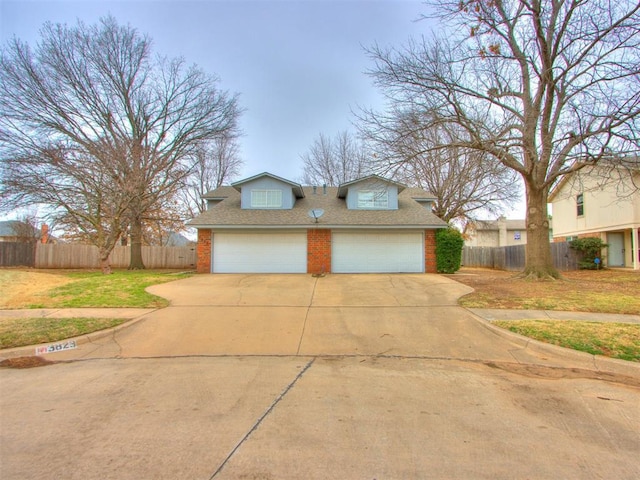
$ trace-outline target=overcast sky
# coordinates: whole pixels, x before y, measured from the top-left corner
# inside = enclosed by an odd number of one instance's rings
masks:
[[[365,73],[373,65],[363,49],[377,43],[381,46],[400,46],[412,36],[429,35],[435,23],[417,19],[428,12],[426,6],[415,0],[279,0],[228,1],[220,0],[111,0],[62,1],[0,0],[0,39],[3,43],[15,36],[33,45],[38,41],[40,28],[45,21],[75,24],[78,18],[86,23],[95,23],[101,17],[111,14],[121,23],[128,23],[153,39],[155,52],[170,57],[181,56],[221,79],[220,88],[240,94],[240,104],[246,111],[240,120],[244,136],[241,140],[241,154],[244,164],[240,179],[266,171],[295,181],[303,174],[301,157],[320,133],[332,136],[345,129],[352,129],[352,111],[362,107],[383,108],[383,99]]]
[[[351,109],[381,105],[382,100],[365,71],[373,65],[362,48],[377,43],[381,45],[401,45],[411,35],[429,34],[430,25],[425,21],[415,22],[426,7],[416,0],[348,0],[230,1],[216,0],[60,1],[0,0],[0,31],[3,44],[15,35],[33,46],[39,37],[39,28],[47,21],[75,24],[78,18],[87,23],[95,23],[101,16],[114,15],[120,23],[128,23],[153,39],[155,52],[172,57],[181,56],[220,78],[222,88],[240,94],[240,104],[246,110],[240,122],[245,135],[241,140],[242,158],[245,163],[241,178],[265,171],[294,180],[301,176],[302,163],[300,158],[320,132],[332,136],[342,130],[351,128]]]

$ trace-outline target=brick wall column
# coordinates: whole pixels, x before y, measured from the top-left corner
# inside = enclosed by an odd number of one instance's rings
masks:
[[[425,230],[424,242],[425,254],[425,273],[437,273],[436,252],[436,238],[435,236],[436,230]]]
[[[331,230],[327,229],[307,229],[307,273],[318,274],[331,272]]]
[[[211,264],[212,242],[213,235],[210,229],[198,229],[198,237],[196,255],[197,253],[197,273],[211,273]]]

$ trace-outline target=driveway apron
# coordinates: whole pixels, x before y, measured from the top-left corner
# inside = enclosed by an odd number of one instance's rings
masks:
[[[118,330],[113,335],[82,345],[78,349],[59,354],[58,359],[118,357],[130,358],[202,355],[377,355],[512,361],[519,347],[482,325],[466,310],[456,306],[457,299],[472,289],[447,278],[436,275],[330,275],[318,278],[307,275],[232,275],[201,275],[148,288],[150,292],[170,300],[170,306],[147,315],[129,327]]]

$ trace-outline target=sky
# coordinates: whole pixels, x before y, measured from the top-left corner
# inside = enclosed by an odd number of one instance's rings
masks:
[[[429,11],[421,1],[411,0],[155,0],[100,0],[64,1],[0,0],[0,40],[3,44],[15,36],[33,46],[39,38],[39,30],[44,22],[75,24],[79,19],[88,24],[96,23],[101,16],[112,15],[121,23],[127,23],[153,39],[154,52],[169,57],[180,57],[219,77],[221,88],[240,95],[240,106],[245,110],[239,122],[244,136],[240,139],[241,155],[244,166],[238,178],[246,178],[265,171],[295,181],[302,176],[302,156],[321,133],[331,137],[344,130],[352,130],[353,112],[363,108],[384,109],[384,99],[365,72],[374,66],[364,49],[373,45],[401,47],[411,37],[428,36],[437,25],[434,20],[418,20]]]
[[[332,136],[345,129],[351,129],[352,111],[359,107],[382,106],[382,98],[365,72],[372,65],[363,48],[377,43],[381,45],[400,45],[411,35],[428,33],[429,24],[415,21],[426,8],[417,0],[371,0],[329,1],[325,0],[235,1],[212,0],[60,1],[0,0],[0,31],[3,44],[14,35],[34,46],[43,22],[75,24],[78,18],[86,23],[95,23],[101,16],[112,15],[121,23],[127,23],[153,38],[154,52],[171,57],[180,56],[220,78],[220,88],[240,94],[240,106],[246,110],[240,121],[244,135],[241,139],[241,157],[245,163],[241,178],[265,171],[294,180],[302,175],[300,155],[307,151],[320,133]]]

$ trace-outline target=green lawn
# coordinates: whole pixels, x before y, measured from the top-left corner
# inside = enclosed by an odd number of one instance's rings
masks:
[[[100,307],[115,307],[160,308],[168,305],[168,300],[149,294],[144,290],[149,286],[189,277],[191,274],[141,270],[142,271],[116,271],[110,275],[104,275],[99,272],[77,272],[63,274],[74,281],[48,291],[38,303],[30,304],[27,308],[65,308]]]
[[[104,329],[114,327],[128,320],[125,319],[93,318],[73,318],[57,319],[51,318],[0,318],[0,349],[11,348],[53,342],[82,335]]]
[[[601,355],[629,361],[640,362],[640,325],[636,324],[571,321],[531,320],[522,320],[520,321],[494,321],[493,324],[511,331],[540,341],[597,355]]]
[[[61,286],[38,292],[34,298],[38,301],[24,304],[21,308],[81,308],[85,307],[124,308],[160,308],[168,305],[168,300],[146,293],[145,287],[189,277],[190,274],[164,271],[142,270],[140,271],[116,271],[110,275],[104,275],[99,272],[88,271],[84,272],[58,272],[54,273],[72,281]],[[72,318],[58,319],[37,317],[23,318],[0,318],[0,349],[53,342],[116,326],[126,321],[126,319],[100,318]],[[13,282],[18,281],[21,271],[13,270],[9,274],[0,276],[0,291],[7,291]],[[30,272],[24,272],[23,277]]]

